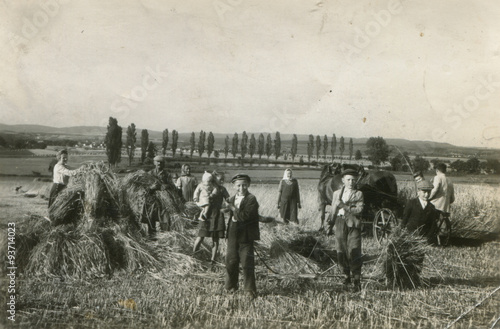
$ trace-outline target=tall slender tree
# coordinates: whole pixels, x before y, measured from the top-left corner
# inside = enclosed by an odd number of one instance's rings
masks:
[[[254,134],[252,133],[250,138],[249,147],[249,154],[252,159],[254,154],[255,154],[256,148],[256,140]]]
[[[314,136],[311,134],[310,133],[307,146],[308,162],[310,162],[312,156],[314,151]]]
[[[233,156],[233,158],[236,158],[236,154],[238,153],[238,140],[239,142],[238,134],[236,133],[234,133],[232,141],[232,145],[231,152]]]
[[[207,140],[207,154],[209,158],[214,150],[214,145],[215,141],[214,134],[211,132],[209,132]]]
[[[294,133],[292,139],[291,154],[292,158],[292,162],[294,162],[295,157],[297,154],[298,141],[296,133],[295,135]]]
[[[259,135],[258,142],[258,150],[257,152],[259,156],[259,158],[260,160],[263,154],[264,156],[265,150],[265,139],[263,134],[262,133]]]
[[[149,143],[149,134],[147,129],[143,129],[141,132],[141,163],[144,163],[145,158],[146,160],[146,155],[147,147]]]
[[[127,127],[127,133],[126,146],[129,163],[130,167],[135,154],[136,145],[135,144],[137,139],[136,132],[136,128],[134,123],[130,123],[132,124]]]
[[[163,131],[162,140],[162,153],[164,157],[166,155],[166,151],[168,146],[169,138],[169,133],[168,129],[166,129]]]
[[[319,160],[319,155],[321,151],[321,138],[318,134],[316,137],[316,159]]]
[[[326,155],[328,151],[328,138],[326,134],[325,133],[323,140],[323,156],[326,161]]]
[[[353,146],[353,140],[354,139],[350,138],[349,143],[349,160],[351,161],[353,154],[354,151]]]
[[[196,139],[195,134],[196,133],[192,132],[190,138],[190,157],[192,158],[194,151],[196,147]]]
[[[242,159],[244,158],[247,152],[248,144],[248,137],[245,130],[244,132],[243,130],[241,141],[241,147],[240,151]]]
[[[174,158],[176,153],[177,148],[178,138],[178,132],[175,130],[173,130],[172,133],[172,140],[171,147],[173,155]]]
[[[342,136],[341,138],[340,136],[339,144],[340,160],[341,162],[342,160],[342,155],[344,154],[345,148],[344,140],[344,136]]]
[[[230,148],[229,143],[229,137],[227,134],[225,139],[224,154],[226,159],[229,153]]]
[[[281,137],[279,132],[276,132],[275,136],[274,145],[275,158],[278,159],[281,154]]]
[[[117,119],[110,116],[109,121],[107,128],[107,132],[105,140],[106,149],[106,153],[108,158],[109,165],[112,165],[116,166],[121,160],[122,135],[122,127],[118,125]]]
[[[268,134],[266,140],[266,153],[268,160],[272,153],[272,139],[270,134]]]
[[[198,152],[200,157],[201,157],[205,150],[205,146],[206,134],[202,129],[200,132],[198,144]]]
[[[358,150],[360,149],[356,150],[355,155],[355,160],[361,160],[362,158],[362,154],[360,150]]]
[[[336,153],[337,141],[336,136],[337,135],[333,134],[331,144],[331,150],[332,158],[332,162],[334,161],[335,151]]]
[[[151,160],[152,161],[156,155],[157,153],[157,149],[155,144],[151,141],[149,141],[147,149],[147,158]]]

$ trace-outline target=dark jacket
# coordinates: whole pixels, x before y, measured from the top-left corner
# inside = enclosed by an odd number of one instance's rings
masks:
[[[228,224],[228,239],[235,238],[242,243],[260,239],[259,220],[259,215],[258,211],[259,205],[254,194],[248,193],[241,202],[239,209],[235,209],[231,215]],[[229,198],[229,204],[234,204],[235,196]]]
[[[427,202],[425,209],[423,209],[421,204],[419,198],[415,198],[408,201],[406,206],[404,210],[402,221],[402,226],[406,228],[408,231],[413,232],[418,231],[420,235],[427,237],[428,241],[432,242],[434,235],[436,231],[436,224],[439,217],[439,213],[431,202]]]

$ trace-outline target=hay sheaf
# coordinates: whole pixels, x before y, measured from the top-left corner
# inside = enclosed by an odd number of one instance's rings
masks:
[[[73,176],[67,188],[60,192],[57,198],[49,209],[49,216],[53,225],[76,224],[80,224],[83,219],[90,226],[93,219],[102,217],[115,218],[119,216],[119,192],[117,179],[112,171],[102,162],[86,164],[82,167],[77,175]]]
[[[378,275],[384,276],[388,287],[404,289],[414,289],[425,283],[421,275],[424,268],[424,260],[431,247],[427,242],[426,238],[421,236],[415,232],[411,233],[400,227],[396,227],[386,241],[384,241],[383,247],[377,263],[379,264],[378,271]]]
[[[281,274],[317,274],[334,262],[327,251],[319,240],[314,236],[304,231],[301,227],[294,225],[280,225],[265,230],[261,230],[261,240],[256,249],[263,261],[275,272]]]
[[[120,183],[122,211],[129,212],[138,222],[142,218],[145,208],[149,209],[153,207],[159,207],[171,217],[176,217],[184,212],[184,205],[177,189],[173,184],[162,184],[160,179],[141,170],[124,177]],[[150,188],[155,185],[163,187],[158,190]]]

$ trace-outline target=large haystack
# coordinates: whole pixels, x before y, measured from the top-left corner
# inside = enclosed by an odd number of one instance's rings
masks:
[[[149,182],[157,179],[142,171],[123,181],[119,179],[102,163],[93,163],[85,166],[78,175],[72,178],[69,186],[63,190],[49,210],[50,221],[34,215],[18,223],[19,233],[16,239],[19,247],[17,261],[21,272],[38,277],[49,277],[53,276],[77,279],[108,276],[119,270],[130,272],[138,270],[159,270],[166,265],[185,267],[190,265],[184,265],[186,255],[180,255],[172,248],[167,250],[161,249],[149,242],[141,229],[140,220],[142,213],[139,209],[153,204],[160,207],[169,213],[173,219],[177,219],[179,228],[183,222],[180,215],[183,206],[180,198],[171,191],[165,189],[149,194],[146,186]],[[144,182],[142,186],[129,182],[134,179]]]

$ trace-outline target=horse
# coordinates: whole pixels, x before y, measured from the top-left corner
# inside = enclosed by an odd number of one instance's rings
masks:
[[[332,204],[332,200],[333,192],[339,189],[343,186],[341,172],[346,169],[353,169],[358,172],[358,176],[355,188],[363,192],[365,206],[363,210],[362,217],[366,219],[373,215],[376,210],[383,208],[393,208],[397,206],[397,183],[395,177],[392,173],[385,171],[380,171],[366,172],[362,166],[354,165],[345,165],[339,166],[329,165],[325,165],[321,173],[318,185],[318,192],[319,210],[321,213],[321,222],[320,231],[324,231],[325,212],[326,206]],[[333,226],[332,222],[329,229],[330,233]]]

